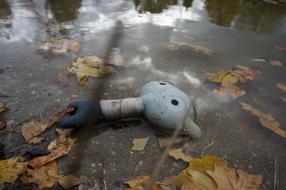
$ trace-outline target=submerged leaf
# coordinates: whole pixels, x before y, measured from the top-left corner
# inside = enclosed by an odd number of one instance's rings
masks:
[[[69,189],[73,187],[82,183],[82,180],[78,177],[74,175],[69,175],[61,177],[58,181],[61,186],[65,189]]]
[[[221,72],[215,73],[208,73],[207,76],[208,80],[215,82],[216,82],[224,84],[233,84],[237,83],[238,80],[237,77],[236,77],[229,72],[219,71]]]
[[[53,161],[39,168],[35,169],[29,169],[27,170],[27,174],[26,176],[22,176],[21,181],[25,184],[30,183],[34,183],[38,185],[39,189],[48,188],[52,187],[57,181],[57,180],[61,178],[62,177],[58,175],[58,167],[56,161]]]
[[[167,47],[169,50],[174,51],[189,51],[197,53],[205,54],[206,55],[210,55],[215,54],[215,50],[210,48],[204,47],[198,45],[188,44],[184,44],[170,43]]]
[[[0,183],[4,183],[4,182],[8,183],[12,183],[17,179],[18,175],[19,175],[27,170],[27,167],[26,162],[23,162],[23,158],[19,157],[12,157],[12,158],[4,160],[0,160]]]
[[[220,87],[214,90],[215,93],[225,94],[229,94],[235,99],[246,94],[247,93],[243,90],[242,90],[236,86],[232,84],[222,84]]]
[[[41,141],[38,139],[40,139],[39,137],[37,138],[35,137],[39,136],[43,132],[49,127],[47,125],[39,122],[30,122],[25,124],[24,124],[21,129],[21,133],[25,140],[30,143]],[[36,138],[35,140],[32,138]]]
[[[132,150],[139,151],[145,150],[144,149],[149,139],[149,137],[145,137],[147,138],[138,138],[134,139],[132,143],[133,143]]]
[[[276,121],[270,114],[266,114],[249,104],[242,102],[241,104],[243,109],[244,109],[251,112],[254,115],[258,116],[259,118],[260,123],[265,127],[271,130],[277,134],[283,137],[286,137],[286,131],[281,128],[279,122]]]
[[[86,81],[88,76],[93,77],[99,77],[104,76],[104,75],[109,73],[114,72],[114,68],[105,64],[102,59],[101,59],[96,56],[88,56],[84,57],[80,57],[75,60],[72,64],[72,67],[67,69],[70,72],[76,74],[78,81],[79,84],[85,84]]]
[[[234,169],[230,169],[228,172],[228,178],[234,190],[259,190],[262,182],[262,176],[260,175],[255,175],[249,174],[241,170],[235,171]]]
[[[214,171],[209,170],[207,171],[208,175],[212,177],[216,183],[219,190],[233,190],[232,186],[229,181],[228,178],[228,171],[227,167],[220,165],[215,165]]]
[[[192,157],[183,152],[182,148],[177,148],[179,149],[170,149],[168,153],[168,155],[173,157],[178,160],[178,159],[182,159],[183,161],[188,162],[192,160]]]
[[[216,189],[216,184],[212,178],[205,174],[199,171],[193,170],[188,170],[188,172],[191,177],[191,181],[192,181],[209,189]]]

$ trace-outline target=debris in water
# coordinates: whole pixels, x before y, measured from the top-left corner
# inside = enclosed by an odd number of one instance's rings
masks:
[[[26,142],[34,144],[41,142],[43,139],[43,137],[39,137],[48,127],[47,125],[40,122],[29,122],[25,124],[24,124],[21,129],[21,133],[24,138]]]
[[[210,48],[204,47],[198,45],[180,44],[175,43],[171,43],[167,45],[167,48],[172,51],[189,51],[197,53],[199,53],[207,55],[211,55],[215,54],[216,51],[215,50]]]
[[[191,156],[185,153],[184,153],[182,148],[177,148],[179,149],[170,149],[168,153],[168,155],[173,157],[177,160],[180,159],[186,162],[189,162],[192,158]]]
[[[133,143],[132,150],[139,151],[145,150],[144,149],[149,139],[149,137],[145,137],[147,138],[138,138],[134,139],[132,143]]]
[[[25,160],[21,157],[17,156],[9,159],[4,160],[0,160],[0,183],[4,183],[4,182],[8,183],[12,183],[19,177],[17,176],[25,172],[27,168],[27,166],[26,162],[22,161]]]

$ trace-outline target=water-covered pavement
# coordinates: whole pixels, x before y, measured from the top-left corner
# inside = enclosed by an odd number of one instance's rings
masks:
[[[101,98],[121,98],[135,96],[135,91],[148,81],[157,80],[171,81],[195,99],[198,112],[198,120],[203,132],[201,139],[188,142],[194,156],[199,156],[204,148],[213,140],[214,144],[205,153],[220,156],[230,161],[233,166],[254,173],[263,175],[262,189],[271,189],[273,185],[274,159],[278,159],[279,169],[279,189],[286,189],[285,139],[262,125],[257,117],[242,108],[240,102],[247,102],[267,114],[271,114],[280,125],[286,131],[285,102],[280,97],[286,97],[286,93],[276,87],[277,83],[286,83],[286,52],[276,47],[286,47],[286,5],[275,1],[255,1],[241,0],[237,1],[219,0],[136,0],[132,1],[114,0],[107,1],[93,0],[56,0],[18,1],[0,0],[0,102],[4,102],[9,109],[3,116],[8,124],[5,130],[20,131],[21,123],[33,118],[46,120],[55,110],[71,101],[90,99],[94,96]],[[60,160],[60,173],[86,175],[92,182],[99,181],[104,178],[109,188],[116,181],[124,181],[129,178],[142,175],[150,175],[162,152],[158,145],[157,137],[146,126],[144,122],[122,123],[123,128],[106,130],[100,133],[91,129],[77,143],[70,154]],[[74,59],[79,56],[95,55],[104,58],[116,25],[120,28],[115,35],[118,41],[112,49],[114,60],[124,64],[108,77],[89,78],[87,84],[79,87],[75,75],[70,75],[68,85],[64,87],[57,82],[57,76],[65,68],[69,67]],[[239,85],[239,88],[245,91],[245,95],[234,99],[230,96],[212,92],[218,86],[207,79],[207,73],[215,73],[233,69],[237,64],[260,70],[262,74],[255,79]],[[22,151],[18,148],[24,141],[19,133],[1,133],[0,142],[5,144],[5,152],[7,157]],[[75,41],[81,45],[79,50],[61,48],[57,51],[39,49],[40,45],[57,38],[62,38]],[[168,158],[160,177],[175,175],[185,167],[185,163]],[[136,152],[131,150],[133,138],[151,136],[144,151]],[[187,48],[174,48],[180,45],[205,47],[214,50],[214,54],[209,55],[203,52],[197,52]],[[283,66],[271,65],[270,60],[279,60]],[[20,188],[14,185],[14,189]],[[46,145],[48,141],[41,144]]]

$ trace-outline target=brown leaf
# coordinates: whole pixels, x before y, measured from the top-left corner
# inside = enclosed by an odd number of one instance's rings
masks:
[[[133,143],[132,150],[139,151],[145,150],[144,149],[149,139],[149,137],[145,137],[147,138],[138,138],[134,139],[132,143]]]
[[[65,189],[69,189],[73,187],[82,183],[82,180],[78,177],[74,175],[69,175],[61,177],[58,181],[61,186]]]
[[[232,186],[229,181],[228,176],[228,170],[227,168],[220,165],[215,165],[215,167],[214,171],[209,170],[207,171],[208,175],[212,177],[215,181],[219,190],[233,190]]]
[[[286,137],[286,131],[280,128],[280,126],[279,122],[276,121],[270,114],[266,114],[252,106],[252,105],[242,102],[241,101],[242,108],[246,110],[251,112],[254,115],[258,116],[259,118],[260,123],[265,127],[271,130],[277,134],[283,137]]]
[[[248,80],[253,80],[259,76],[260,74],[261,76],[261,71],[259,71],[259,70],[246,67],[245,66],[237,65],[234,69],[234,70],[230,72],[239,79],[239,81],[243,83],[247,81]]]
[[[182,184],[181,190],[211,190],[207,188],[202,185],[200,185],[200,184],[189,181],[187,182]]]
[[[37,144],[43,141],[44,139],[44,137],[42,137],[36,136],[38,137],[33,137],[33,138],[29,140],[29,143],[33,144]]]
[[[280,83],[276,83],[276,86],[282,90],[282,91],[286,92],[286,84]]]
[[[28,162],[28,165],[32,166],[34,168],[38,168],[52,161],[69,153],[72,147],[76,140],[69,138],[67,142],[58,146],[57,147],[57,148],[50,150],[50,152],[48,155],[37,157]]]
[[[64,86],[68,86],[69,80],[68,81],[68,76],[70,72],[66,69],[63,69],[58,75],[57,77],[57,81],[60,85]]]
[[[168,137],[164,138],[160,137],[159,139],[158,137],[158,140],[160,148],[162,148],[162,149],[167,147],[171,142],[171,137]],[[174,144],[175,144],[179,143],[183,141],[183,138],[176,138],[173,143]]]
[[[73,107],[69,107],[69,106],[67,107],[62,109],[58,111],[53,113],[50,117],[48,121],[48,125],[47,123],[48,128],[55,124],[56,123],[64,116],[65,116],[65,114],[73,112],[76,109]]]
[[[281,61],[277,60],[270,60],[270,64],[274,66],[277,66],[282,67],[283,65],[283,63]]]
[[[27,142],[31,143],[33,142],[33,138],[38,136],[44,132],[48,127],[47,125],[39,122],[31,122],[24,124],[21,129],[21,133],[24,138]]]
[[[233,75],[229,72],[219,71],[221,72],[215,73],[207,73],[207,76],[208,80],[215,82],[221,83],[224,84],[233,84],[237,83],[238,80],[236,76]]]
[[[213,91],[216,93],[225,94],[229,94],[235,99],[246,94],[247,93],[243,90],[242,90],[236,86],[232,84],[222,84],[222,85]]]
[[[13,183],[17,178],[20,174],[25,172],[27,168],[26,162],[23,162],[23,158],[16,156],[18,157],[13,157],[9,159],[4,160],[0,160],[0,183],[5,183],[3,182],[9,183]]]
[[[191,181],[197,184],[201,185],[206,188],[209,189],[216,189],[216,187],[217,187],[215,182],[210,176],[199,171],[193,170],[188,170],[188,172],[191,177]]]
[[[184,52],[185,51],[189,51],[197,53],[205,54],[206,55],[210,55],[215,54],[215,50],[210,48],[204,47],[197,45],[188,44],[184,44],[170,43],[167,47],[169,50],[174,51],[180,51]]]
[[[234,190],[259,190],[262,182],[262,176],[260,175],[255,175],[249,174],[241,170],[235,171],[234,169],[230,169],[228,172],[228,178]]]
[[[39,189],[48,188],[52,187],[57,181],[57,180],[61,178],[62,177],[58,175],[58,169],[56,161],[53,161],[39,168],[35,169],[28,169],[27,171],[27,175],[22,177],[21,179],[22,183],[34,183],[38,185]]]
[[[168,153],[168,155],[173,157],[178,160],[178,159],[182,159],[183,161],[188,162],[192,160],[192,157],[183,152],[182,148],[177,148],[179,149],[170,149]]]

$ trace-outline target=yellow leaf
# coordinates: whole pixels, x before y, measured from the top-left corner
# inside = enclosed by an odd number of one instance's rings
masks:
[[[22,183],[33,183],[38,184],[39,189],[48,188],[52,187],[57,181],[57,180],[61,178],[62,177],[58,175],[58,169],[56,161],[53,161],[39,168],[35,169],[28,169],[27,171],[27,175],[22,177],[21,179]]]
[[[50,142],[47,148],[49,151],[54,149],[57,148],[57,140],[52,140],[54,141]]]
[[[224,166],[219,165],[215,165],[215,167],[214,171],[209,170],[207,171],[208,175],[212,177],[216,183],[219,190],[233,190],[232,186],[229,181],[228,178],[228,169]]]
[[[74,175],[69,175],[61,177],[58,181],[61,186],[65,189],[69,189],[73,187],[74,186],[78,185],[82,183],[82,180],[78,177]]]
[[[226,93],[229,94],[235,99],[246,94],[247,93],[243,90],[242,90],[236,86],[232,84],[222,84],[220,87],[214,90],[215,93],[226,94]]]
[[[33,144],[37,144],[43,141],[44,139],[44,137],[42,137],[36,136],[38,137],[33,137],[33,138],[29,140],[29,143]]]
[[[47,129],[48,126],[45,124],[38,122],[30,122],[25,124],[24,124],[21,129],[21,133],[24,138],[27,142],[32,143],[33,141],[32,139],[37,136],[38,136]]]
[[[286,84],[281,83],[278,83],[275,85],[283,91],[286,92]]]
[[[133,179],[129,180],[125,182],[129,187],[130,188],[132,188],[140,190],[142,189],[143,190],[146,185],[147,187],[148,182],[150,178],[149,176],[139,176],[141,177],[137,177]]]
[[[4,106],[6,105],[2,102],[0,102],[0,113],[6,111],[8,109]]]
[[[145,137],[147,138],[138,138],[133,140],[133,143],[132,150],[139,151],[145,150],[144,149],[149,139],[149,137]]]
[[[67,69],[70,72],[76,74],[76,75],[78,79],[78,83],[82,85],[83,84],[86,82],[86,77],[90,76],[91,77],[100,77],[104,75],[109,73],[114,72],[114,68],[110,66],[106,66],[106,64],[104,64],[103,60],[95,56],[88,56],[84,57],[80,57],[75,60],[72,64],[72,67]]]
[[[234,190],[259,190],[262,182],[262,176],[260,175],[255,175],[249,174],[241,170],[235,171],[234,169],[230,169],[228,172],[228,177],[231,184]]]
[[[223,83],[224,84],[233,84],[237,83],[238,80],[236,76],[233,75],[229,72],[219,71],[221,72],[215,73],[208,73],[207,76],[208,80],[215,82]]]
[[[189,181],[183,184],[182,185],[181,190],[211,190],[207,188],[202,185],[192,182]],[[213,190],[215,189],[210,189]]]
[[[209,189],[216,189],[216,184],[213,180],[212,178],[205,174],[201,172],[194,170],[188,170],[189,175],[192,177],[191,180],[192,181]]]
[[[0,183],[5,183],[3,182],[12,183],[17,179],[18,175],[19,175],[27,170],[27,166],[26,162],[23,162],[23,158],[19,157],[15,157],[8,159],[4,160],[0,160]]]
[[[170,157],[171,156],[178,160],[178,159],[182,159],[183,161],[188,162],[192,160],[192,157],[191,156],[184,153],[182,149],[183,148],[180,148],[176,149],[170,149],[168,153]]]

